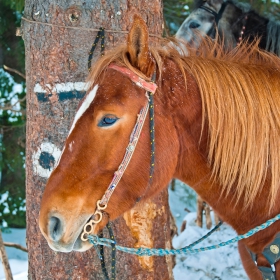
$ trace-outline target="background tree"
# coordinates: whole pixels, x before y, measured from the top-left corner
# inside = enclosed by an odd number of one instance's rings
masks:
[[[106,31],[105,40],[105,50],[125,41],[135,13],[139,13],[146,21],[151,33],[161,36],[162,32],[162,0],[155,0],[151,2],[135,0],[123,1],[110,0],[105,2],[88,0],[82,1],[72,1],[70,6],[69,1],[39,0],[26,0],[23,22],[23,36],[25,44],[26,56],[27,102],[28,106],[27,119],[27,147],[26,160],[27,182],[26,204],[27,210],[27,240],[29,256],[29,279],[103,279],[100,266],[100,262],[95,251],[91,250],[84,253],[56,253],[49,248],[38,227],[38,216],[42,193],[50,171],[53,167],[66,138],[80,98],[85,93],[81,86],[87,75],[87,60],[89,51],[100,26],[104,27]],[[169,210],[167,190],[149,202],[126,213],[112,224],[118,243],[130,247],[142,246],[163,248],[171,247],[171,235],[169,225],[170,214]],[[172,279],[172,265],[171,258],[155,257],[138,257],[117,252],[117,279]],[[95,52],[96,56],[100,55],[100,45]]]
[[[3,0],[0,4],[0,186],[0,226],[21,227],[25,227],[25,171],[24,167],[25,155],[25,79],[12,71],[13,77],[2,68],[6,65],[10,68],[16,69],[20,72],[24,72],[24,46],[21,38],[15,36],[16,28],[20,24],[21,14],[23,7],[24,1],[11,1]]]

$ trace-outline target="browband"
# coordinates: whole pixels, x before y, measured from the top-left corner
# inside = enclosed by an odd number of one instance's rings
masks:
[[[144,89],[149,92],[153,93],[154,94],[157,88],[157,86],[155,83],[146,81],[143,79],[137,76],[134,72],[129,69],[128,68],[119,66],[115,64],[110,64],[108,67],[108,68],[113,69],[119,72],[120,72],[131,79],[131,81],[135,83],[138,86]]]

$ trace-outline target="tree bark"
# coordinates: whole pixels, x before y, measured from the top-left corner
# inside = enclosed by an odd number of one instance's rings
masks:
[[[101,271],[100,262],[94,249],[83,253],[73,252],[68,254],[52,252],[40,232],[38,225],[38,217],[41,198],[47,179],[67,136],[72,121],[80,98],[84,93],[79,90],[78,82],[84,82],[87,75],[87,63],[88,53],[98,31],[87,29],[103,27],[108,30],[117,30],[105,32],[105,50],[125,41],[127,34],[119,31],[128,31],[131,25],[134,13],[139,13],[146,21],[150,32],[162,36],[162,5],[161,0],[148,1],[142,0],[99,0],[94,1],[86,0],[82,1],[26,0],[24,18],[22,24],[26,53],[27,108],[27,135],[26,160],[27,182],[26,204],[27,212],[27,241],[29,256],[29,279],[104,279]],[[142,246],[162,248],[171,248],[171,243],[169,222],[170,216],[167,189],[140,208],[136,208],[114,221],[113,227],[117,243],[129,247]],[[117,279],[172,279],[172,257],[138,257],[117,251]],[[69,85],[69,90],[65,92],[60,91],[61,86]],[[95,51],[95,56],[100,56],[100,44]],[[107,251],[106,255],[107,261],[110,255]],[[45,25],[41,23],[47,23],[53,25]]]

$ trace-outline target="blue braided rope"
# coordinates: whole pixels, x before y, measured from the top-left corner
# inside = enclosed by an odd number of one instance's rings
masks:
[[[229,245],[238,241],[249,237],[260,231],[265,229],[275,222],[280,219],[280,213],[278,215],[264,223],[252,229],[246,233],[238,236],[227,241],[214,245],[195,249],[191,248],[195,245],[192,244],[186,247],[179,249],[164,249],[146,248],[142,247],[138,248],[132,248],[124,247],[119,245],[115,245],[116,249],[124,252],[140,256],[163,256],[167,255],[186,254],[194,254],[200,252],[207,251],[215,249]],[[115,242],[109,239],[105,238],[100,238],[96,235],[89,235],[88,238],[89,242],[95,245],[97,244],[101,244],[108,247],[112,247],[112,244],[116,244]]]

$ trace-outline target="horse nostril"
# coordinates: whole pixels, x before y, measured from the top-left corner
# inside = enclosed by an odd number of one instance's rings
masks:
[[[201,26],[200,25],[200,24],[196,22],[192,21],[189,25],[189,28],[194,29],[195,29]]]
[[[53,240],[54,241],[59,241],[63,234],[63,227],[62,223],[60,219],[56,217],[51,217],[49,221],[49,232],[50,236]]]

